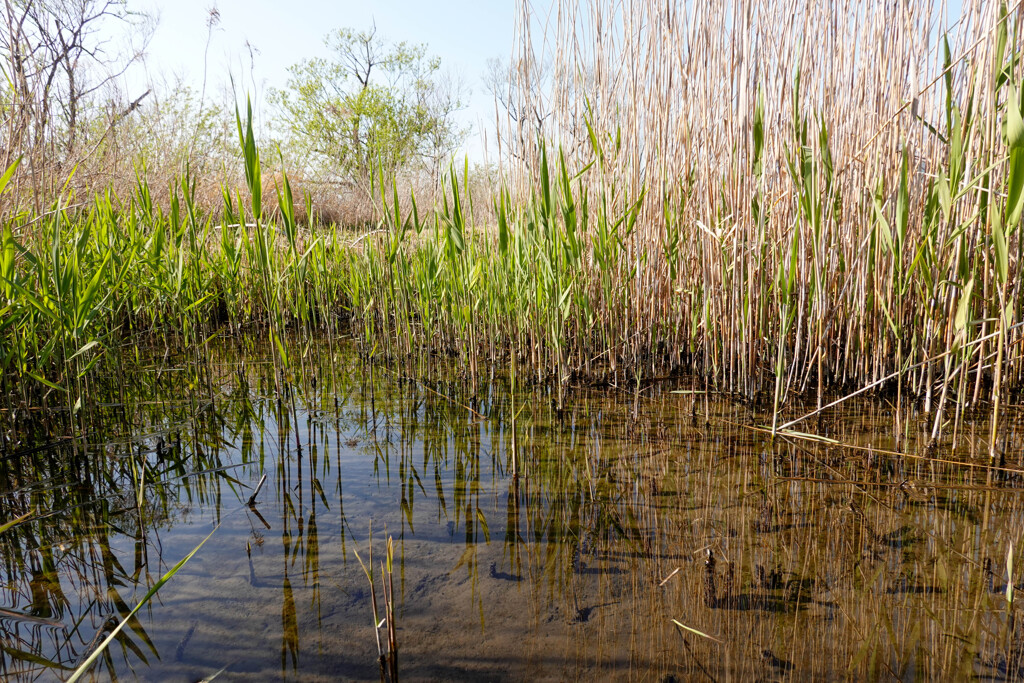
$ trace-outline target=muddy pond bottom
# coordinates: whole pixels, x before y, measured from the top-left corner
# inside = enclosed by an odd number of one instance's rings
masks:
[[[0,523],[17,522],[0,533],[3,571],[0,617],[1,674],[11,681],[65,678],[176,563],[196,551],[125,626],[88,675],[95,680],[379,680],[391,626],[399,678],[406,680],[591,680],[1018,679],[1024,672],[1015,583],[1022,581],[1021,415],[1011,411],[1002,437],[1007,460],[989,468],[983,415],[926,453],[924,446],[934,416],[908,410],[895,427],[891,405],[852,402],[803,428],[823,438],[771,437],[759,428],[772,417],[726,397],[692,392],[682,379],[637,396],[606,390],[575,390],[560,406],[545,389],[513,389],[501,379],[475,391],[456,378],[427,380],[364,362],[344,343],[305,350],[300,367],[281,374],[270,360],[226,346],[185,362],[159,357],[111,381],[109,402],[89,408],[84,438],[53,438],[60,417],[33,417],[7,428],[12,449],[0,463]]]

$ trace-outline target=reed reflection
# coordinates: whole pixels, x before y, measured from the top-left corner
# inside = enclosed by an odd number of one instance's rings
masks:
[[[179,373],[173,366],[126,371],[115,391],[134,400],[88,407],[89,437],[49,444],[45,420],[20,422],[18,457],[0,460],[0,519],[15,522],[0,534],[5,575],[0,620],[4,675],[14,680],[70,671],[164,573],[217,524],[214,539],[120,635],[94,676],[205,677],[219,670],[246,676],[375,679],[383,643],[395,638],[402,676],[659,676],[943,678],[980,674],[999,679],[1021,674],[1020,632],[1007,589],[1019,583],[1020,528],[1024,528],[1019,494],[1024,472],[972,458],[987,453],[984,424],[928,451],[925,417],[906,414],[897,444],[890,415],[868,402],[821,423],[826,439],[773,438],[756,427],[769,421],[755,404],[655,387],[639,399],[583,388],[558,400],[543,388],[496,379],[484,389],[440,363],[420,379],[331,345],[300,347],[290,376],[275,375],[274,365],[247,362],[253,351],[226,344]],[[1020,420],[1007,422],[1006,448],[1021,448]],[[355,560],[369,555],[372,532],[373,585]],[[388,536],[394,540],[394,570],[382,566]],[[381,574],[394,582],[388,599]],[[383,602],[374,620],[373,594]]]

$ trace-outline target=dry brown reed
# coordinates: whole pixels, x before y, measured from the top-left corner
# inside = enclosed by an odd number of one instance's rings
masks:
[[[498,117],[500,155],[508,161],[506,183],[522,198],[535,186],[544,143],[561,147],[571,172],[585,170],[581,187],[610,193],[623,205],[647,192],[637,228],[623,258],[639,270],[625,298],[628,335],[638,347],[692,349],[694,364],[732,388],[754,396],[781,375],[775,396],[792,388],[818,391],[832,385],[860,386],[918,362],[913,372],[898,373],[898,391],[915,391],[932,407],[951,398],[978,400],[990,383],[1021,383],[1021,332],[1020,233],[1016,224],[998,225],[1008,250],[1006,279],[1000,279],[997,237],[992,207],[1005,202],[1010,171],[1004,122],[1020,81],[1020,2],[965,0],[962,15],[948,20],[946,1],[888,3],[736,0],[720,3],[642,0],[562,0],[545,13],[521,1],[508,95],[513,104]],[[952,359],[927,360],[998,330],[1006,332]]]

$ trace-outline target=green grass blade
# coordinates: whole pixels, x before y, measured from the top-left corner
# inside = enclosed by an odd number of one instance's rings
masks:
[[[682,629],[693,634],[713,641],[719,643],[724,642],[719,639],[698,630],[685,625],[675,619],[670,620],[677,626]]]
[[[0,178],[0,193],[2,193],[10,181],[21,161],[22,157],[19,156],[7,169]]]
[[[87,672],[103,652],[114,640],[130,620],[159,590],[169,580],[197,553],[219,528],[219,523],[195,548],[179,561],[152,586],[142,599],[129,613],[110,633],[103,641],[75,671],[66,683],[75,683]]]
[[[30,511],[10,521],[0,525],[0,534],[4,533],[11,528],[30,518],[34,514]]]

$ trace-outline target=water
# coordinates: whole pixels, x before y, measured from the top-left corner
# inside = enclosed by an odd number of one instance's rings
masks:
[[[294,370],[276,377],[268,351],[253,346],[171,355],[158,347],[109,382],[107,401],[80,413],[81,439],[64,439],[68,414],[55,409],[6,415],[11,449],[0,463],[0,522],[28,517],[0,535],[3,569],[0,626],[3,675],[12,680],[64,679],[170,568],[209,536],[209,540],[129,623],[92,671],[94,679],[154,680],[380,680],[372,596],[383,619],[386,541],[392,537],[398,672],[404,680],[743,679],[1014,679],[1024,674],[1020,627],[1007,600],[1007,555],[1014,557],[1012,583],[1021,582],[1021,413],[1011,408],[1003,440],[1007,461],[1000,471],[986,467],[988,423],[983,410],[931,452],[924,452],[929,415],[905,414],[896,441],[892,407],[882,399],[852,404],[802,427],[840,443],[776,438],[749,427],[770,423],[770,414],[726,396],[693,393],[687,380],[657,383],[638,395],[604,388],[575,390],[560,410],[550,392],[534,386],[513,392],[501,377],[473,393],[455,370],[433,367],[422,382],[409,371],[363,362],[350,346],[316,342],[297,349]],[[265,473],[267,479],[251,507],[246,504]],[[372,548],[373,590],[364,570]]]

